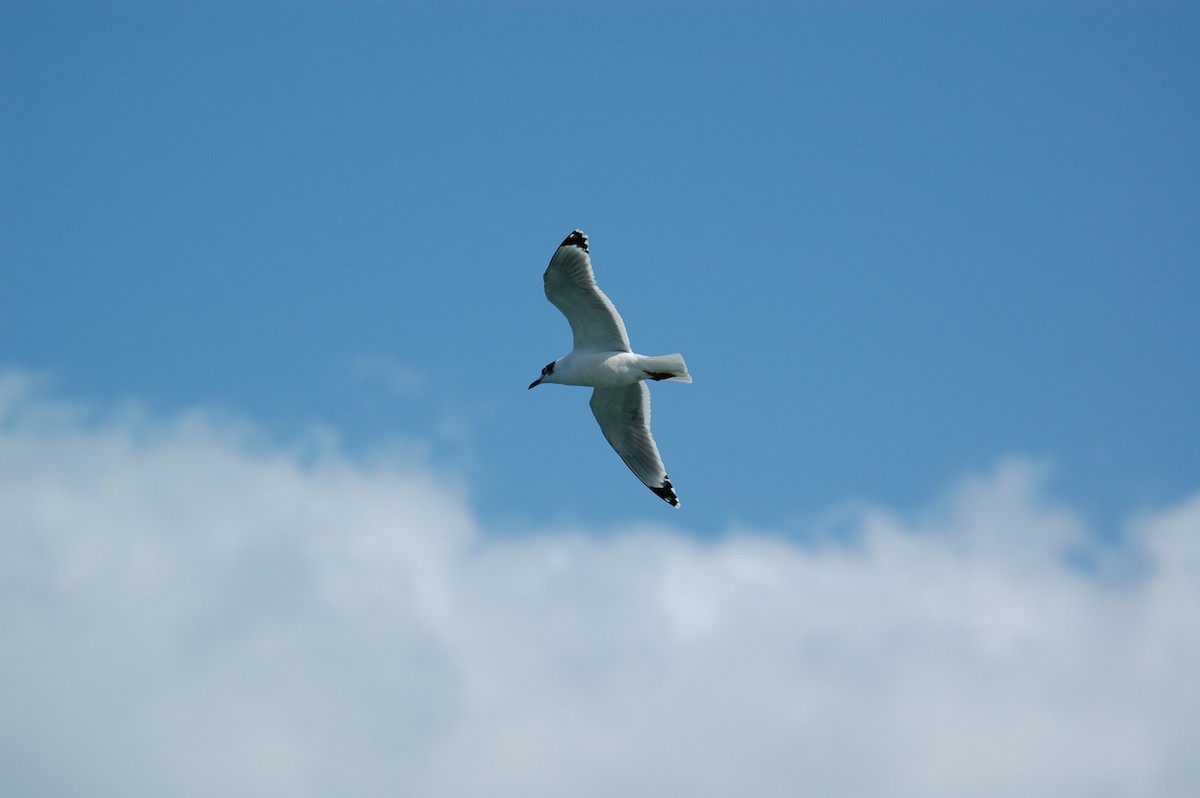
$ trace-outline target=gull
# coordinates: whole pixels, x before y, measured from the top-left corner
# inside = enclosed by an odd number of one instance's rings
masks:
[[[573,332],[573,351],[545,366],[529,388],[545,383],[594,387],[590,407],[607,441],[632,471],[650,490],[675,508],[681,506],[650,430],[650,394],[645,380],[693,382],[681,353],[650,357],[632,352],[625,325],[609,298],[598,288],[591,264],[586,234],[576,229],[558,246],[543,276],[546,296],[565,316]]]

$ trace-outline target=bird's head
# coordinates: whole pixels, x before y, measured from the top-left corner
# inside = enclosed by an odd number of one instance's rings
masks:
[[[552,377],[556,361],[552,361],[543,368],[539,377],[531,383],[527,388],[530,389],[544,382],[554,382]]]

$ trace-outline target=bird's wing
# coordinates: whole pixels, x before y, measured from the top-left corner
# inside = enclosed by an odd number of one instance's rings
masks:
[[[553,256],[544,274],[545,295],[566,317],[573,331],[574,350],[631,352],[626,327],[612,303],[597,286],[590,260],[587,237],[580,230],[574,230],[562,243]]]
[[[650,392],[645,383],[640,381],[631,385],[617,388],[596,388],[589,403],[606,439],[636,476],[659,497],[675,507],[681,506],[650,431]]]

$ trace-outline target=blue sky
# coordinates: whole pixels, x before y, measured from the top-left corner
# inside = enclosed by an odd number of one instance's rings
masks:
[[[216,402],[242,410],[284,435],[320,422],[356,446],[453,427],[432,453],[472,470],[473,500],[488,517],[531,523],[556,518],[627,520],[660,513],[599,439],[579,390],[523,391],[540,367],[569,346],[566,325],[540,294],[540,272],[562,236],[577,226],[591,235],[600,283],[618,303],[640,352],[684,351],[698,382],[654,391],[658,438],[689,512],[678,522],[716,532],[731,523],[772,524],[851,499],[917,503],[958,474],[1014,452],[1052,459],[1069,494],[1101,515],[1178,499],[1200,477],[1200,345],[1194,309],[1200,298],[1200,106],[1195,7],[1166,4],[728,5],[628,7],[456,4],[445,7],[305,4],[5,4],[3,142],[4,362],[53,374],[74,392],[141,399],[162,410]],[[422,377],[423,390],[386,398],[353,376],[358,358],[386,359]]]
[[[1,659],[0,752],[0,793],[162,795],[789,795],[796,782],[833,795],[1179,795],[1197,793],[1200,543],[1200,10],[1188,3],[5,3],[0,6],[0,607],[0,633],[18,654]],[[684,354],[696,383],[654,385],[654,432],[684,507],[673,512],[627,471],[596,429],[583,389],[525,386],[571,345],[568,325],[542,295],[541,274],[559,241],[575,227],[587,231],[599,282],[623,314],[636,351]]]

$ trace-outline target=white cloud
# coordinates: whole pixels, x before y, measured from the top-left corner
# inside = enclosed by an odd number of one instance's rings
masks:
[[[359,382],[377,386],[393,397],[407,399],[418,397],[426,391],[427,380],[424,374],[414,367],[400,362],[386,355],[371,355],[363,354],[354,358],[350,366],[352,376]]]
[[[3,795],[175,796],[342,795],[481,796],[702,796],[709,795],[1132,796],[1200,794],[1200,497],[1130,522],[1125,554],[1146,567],[1119,577],[1072,568],[1067,552],[1096,545],[1076,513],[1045,496],[1043,468],[1018,458],[963,483],[920,518],[865,510],[849,536],[799,545],[772,535],[740,534],[705,543],[655,527],[623,531],[542,530],[523,536],[489,534],[471,514],[462,486],[415,463],[351,461],[328,446],[272,447],[248,425],[196,412],[165,421],[65,404],[28,376],[9,372],[0,379],[0,789]]]

